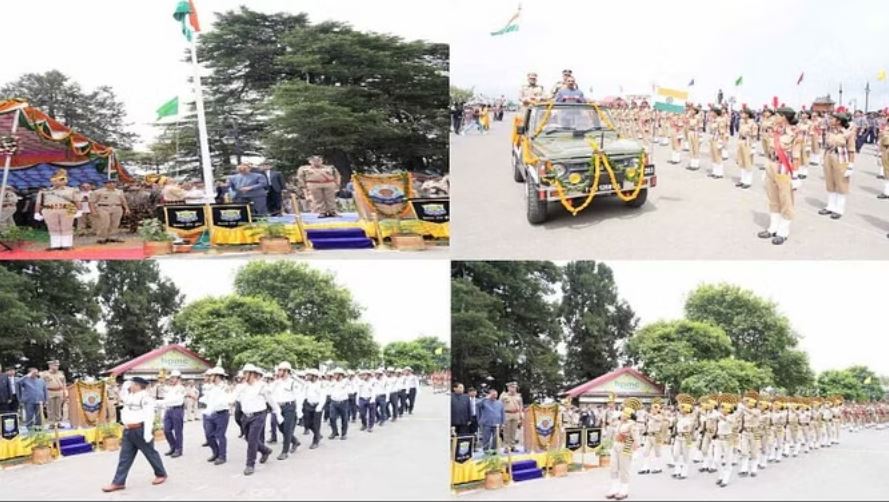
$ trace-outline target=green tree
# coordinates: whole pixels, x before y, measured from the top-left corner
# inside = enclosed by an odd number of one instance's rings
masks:
[[[732,355],[732,342],[721,328],[706,323],[684,320],[676,321],[660,321],[644,326],[628,340],[626,350],[630,360],[639,365],[640,369],[656,381],[666,385],[674,392],[680,389],[684,380],[693,375],[699,363],[727,358]]]
[[[786,356],[785,351],[796,348],[798,337],[792,330],[788,319],[779,313],[775,303],[758,297],[751,291],[729,284],[710,284],[700,286],[689,295],[685,305],[686,317],[691,320],[711,323],[722,328],[731,339],[735,350],[735,357],[752,362],[761,367],[770,369],[776,376],[776,383],[779,387],[794,388],[804,385],[810,371],[797,366],[791,373],[781,372],[781,363],[789,358],[797,365],[803,364],[804,360],[798,356]]]
[[[827,370],[820,373],[817,378],[817,390],[819,395],[824,397],[836,395],[842,395],[846,400],[855,401],[865,400],[867,395],[862,382],[853,373],[848,370]]]
[[[317,368],[320,363],[335,357],[334,349],[331,343],[327,341],[319,341],[307,336],[288,333],[281,333],[276,335],[252,336],[243,340],[243,349],[236,354],[233,361],[235,367],[241,367],[248,363],[254,364],[269,370],[281,362],[287,361],[295,368]]]
[[[461,88],[450,84],[449,91],[451,104],[456,104],[465,103],[469,102],[472,98],[474,94],[474,88],[467,89]]]
[[[95,288],[95,295],[102,310],[101,319],[105,326],[105,355],[111,361],[129,360],[166,344],[170,335],[169,323],[183,301],[183,297],[173,282],[161,276],[157,263],[150,261],[103,261],[98,263],[99,276]]]
[[[103,368],[104,359],[100,335],[95,328],[101,309],[91,300],[94,286],[86,277],[88,269],[84,263],[69,261],[40,261],[36,262],[3,262],[0,266],[21,278],[13,283],[17,289],[17,300],[6,304],[11,308],[21,308],[22,303],[32,312],[29,316],[10,311],[10,321],[15,325],[27,320],[31,321],[28,330],[3,332],[4,344],[15,347],[12,358],[24,365],[44,368],[47,360],[59,358],[63,370],[74,376],[84,374],[97,375]],[[8,286],[0,289],[9,292]],[[3,358],[8,357],[4,351]]]
[[[305,334],[319,340],[332,342],[338,359],[355,363],[367,359],[378,359],[380,347],[374,342],[369,326],[360,322],[361,309],[354,301],[349,290],[338,285],[333,274],[314,269],[303,263],[277,261],[273,262],[253,262],[240,269],[235,277],[235,288],[238,295],[264,297],[275,302],[286,314],[289,320],[291,332]]]
[[[410,366],[414,373],[428,373],[434,369],[434,362],[432,354],[421,344],[416,341],[395,341],[386,345],[383,350],[383,356],[386,366],[403,367]]]
[[[123,103],[119,101],[111,88],[107,86],[101,86],[91,91],[86,91],[76,82],[57,70],[51,70],[42,74],[34,73],[24,74],[16,80],[0,87],[0,99],[19,98],[27,100],[31,106],[37,107],[54,119],[97,142],[110,146],[129,149],[136,138],[136,134],[128,130],[129,125],[126,121],[126,113]]]
[[[565,380],[569,387],[588,381],[612,370],[618,365],[621,344],[634,332],[638,321],[631,307],[619,297],[612,270],[605,264],[592,261],[579,261],[570,263],[564,267],[564,278],[561,283],[562,297],[560,308],[561,319],[565,327],[567,351],[564,368]]]
[[[860,365],[848,367],[846,371],[853,375],[856,380],[860,382],[865,399],[871,401],[881,400],[885,396],[885,391],[878,375],[868,367]]]
[[[436,371],[450,368],[451,362],[451,353],[450,349],[445,342],[437,338],[429,336],[416,338],[415,342],[421,346],[427,352],[431,354],[433,367],[432,370]]]
[[[207,297],[188,304],[173,318],[172,329],[177,340],[187,344],[191,348],[213,362],[222,357],[223,365],[231,372],[237,369],[235,358],[249,343],[256,336],[271,336],[288,331],[290,324],[285,313],[275,302],[268,299],[234,295],[220,297]]]
[[[772,370],[776,382],[781,382],[781,387],[789,394],[804,394],[814,387],[815,383],[815,375],[810,365],[808,356],[804,351],[793,349],[787,349],[778,354],[775,365]]]
[[[455,368],[461,368],[466,373],[454,373],[454,379],[469,384],[479,383],[474,377],[483,371],[493,377],[495,385],[501,386],[510,380],[519,380],[525,400],[557,396],[564,388],[560,357],[557,348],[563,339],[558,312],[558,305],[552,298],[561,276],[561,269],[551,262],[533,261],[467,261],[452,263],[452,334],[454,346],[459,348],[454,352]],[[467,362],[460,360],[470,351]],[[483,320],[489,321],[474,326]],[[468,284],[473,288],[462,287]]]
[[[40,319],[40,313],[33,309],[24,293],[28,290],[30,283],[27,279],[5,268],[0,265],[0,333],[4,333],[0,338],[0,363],[4,368],[14,366],[22,362],[26,356],[25,351],[29,342],[37,336],[36,326]]]
[[[705,394],[721,392],[738,394],[750,390],[758,391],[774,384],[770,369],[758,368],[755,364],[745,361],[727,358],[714,361],[710,360],[699,361],[689,365],[689,376],[683,379],[679,388],[681,392],[687,393],[698,396]]]

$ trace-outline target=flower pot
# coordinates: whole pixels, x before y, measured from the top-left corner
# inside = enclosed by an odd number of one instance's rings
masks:
[[[287,254],[292,252],[292,246],[288,238],[284,237],[277,237],[273,238],[269,237],[262,237],[259,242],[261,251],[265,254]]]
[[[173,243],[170,241],[145,241],[143,244],[144,253],[148,256],[168,255],[173,253]]]
[[[503,487],[503,474],[499,472],[493,472],[491,473],[487,473],[485,477],[485,489],[491,490],[498,489]]]
[[[48,447],[36,447],[32,448],[31,457],[31,462],[34,464],[41,465],[49,463],[53,461],[52,454],[52,449]]]
[[[394,248],[400,250],[425,250],[425,243],[422,236],[418,234],[408,233],[400,233],[391,235],[391,243]]]
[[[163,430],[155,430],[153,434],[154,434],[154,438],[155,442],[160,442],[165,441],[165,435]]]
[[[600,456],[599,459],[599,467],[606,467],[610,465],[610,456]]]
[[[117,451],[120,447],[120,438],[110,436],[103,438],[102,442],[102,446],[105,451]]]
[[[552,472],[555,477],[562,477],[567,476],[568,472],[568,464],[555,464],[552,469]]]

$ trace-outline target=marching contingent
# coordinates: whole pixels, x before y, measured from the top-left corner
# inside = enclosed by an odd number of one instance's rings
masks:
[[[252,364],[246,364],[231,382],[223,368],[217,366],[206,371],[199,402],[205,405],[203,412],[204,445],[212,451],[206,461],[217,467],[226,463],[228,448],[226,433],[232,418],[247,446],[247,457],[244,475],[254,474],[257,458],[260,464],[266,464],[273,451],[267,444],[275,444],[280,432],[282,448],[276,460],[285,461],[301,445],[295,432],[298,425],[312,438],[309,449],[319,448],[322,438],[322,421],[328,422],[331,431],[328,440],[347,440],[350,424],[361,423],[360,432],[372,433],[375,429],[413,413],[420,382],[410,367],[349,371],[339,368],[323,373],[316,369],[294,370],[289,362],[281,362],[271,374]],[[187,390],[178,371],[172,371],[155,395],[148,392],[149,381],[137,376],[125,381],[120,390],[121,419],[124,429],[117,471],[111,484],[102,488],[106,493],[125,489],[127,475],[138,452],[142,452],[154,470],[154,485],[166,482],[167,474],[160,455],[154,448],[152,441],[154,424],[160,417],[169,449],[164,455],[174,458],[182,457],[184,412]],[[267,426],[271,431],[270,441],[265,440]]]
[[[615,130],[622,137],[650,140],[652,144],[670,148],[670,164],[679,165],[686,158],[686,169],[693,171],[701,169],[705,145],[707,150],[708,177],[719,180],[725,177],[725,162],[732,158],[740,172],[736,188],[747,190],[754,186],[754,166],[763,171],[761,178],[767,194],[770,218],[768,227],[757,234],[759,238],[768,239],[775,245],[782,245],[790,237],[790,227],[795,215],[793,192],[800,188],[809,175],[810,167],[822,167],[824,174],[824,205],[817,213],[837,221],[845,214],[851,179],[857,165],[864,166],[860,151],[867,141],[877,146],[876,176],[883,181],[883,189],[876,198],[889,200],[889,109],[865,115],[860,110],[853,114],[843,107],[818,110],[804,108],[798,111],[775,100],[757,111],[742,103],[741,110],[733,110],[722,98],[720,90],[719,103],[706,107],[688,102],[678,105],[678,112],[652,108],[646,99],[627,101],[621,98],[597,103],[609,111]],[[592,103],[580,89],[571,70],[563,70],[561,81],[548,92],[538,82],[536,73],[529,73],[527,83],[520,89],[519,102],[526,107],[540,102],[574,103]],[[678,93],[679,98],[687,98],[687,93]]]
[[[618,411],[614,394],[610,396],[604,416],[604,437],[612,439],[611,464],[611,486],[605,497],[616,500],[628,498],[632,465],[637,449],[641,465],[638,475],[649,475],[662,473],[665,465],[672,468],[671,477],[680,481],[688,478],[691,463],[701,464],[697,471],[702,475],[717,474],[716,485],[727,488],[737,467],[738,477],[753,478],[770,465],[839,444],[841,431],[858,432],[866,429],[885,430],[889,424],[889,404],[881,402],[861,403],[847,403],[841,396],[821,397],[797,397],[771,396],[748,390],[743,396],[731,394],[704,395],[697,399],[687,394],[676,395],[676,408],[667,406],[660,398],[652,400],[647,410],[638,398],[626,398]]]

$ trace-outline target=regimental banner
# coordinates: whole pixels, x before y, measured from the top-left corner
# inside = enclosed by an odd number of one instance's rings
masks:
[[[71,412],[78,415],[72,418],[72,423],[90,426],[94,426],[107,421],[107,391],[105,382],[86,383],[78,380],[71,387],[72,398],[69,402],[75,405],[71,407]]]
[[[248,225],[252,223],[252,214],[249,204],[220,204],[211,206],[211,223],[214,227],[233,228]]]
[[[205,210],[203,205],[166,205],[160,207],[165,224],[167,229],[183,237],[187,237],[199,234],[207,228]]]
[[[583,428],[565,428],[565,443],[564,447],[572,451],[575,451],[579,449],[583,446]]]
[[[461,464],[471,459],[473,454],[476,437],[474,436],[458,436],[456,439],[456,444],[454,452],[454,461]]]
[[[413,194],[411,174],[407,172],[397,172],[389,174],[355,174],[352,178],[358,211],[363,219],[372,220],[372,213],[377,212],[379,219],[394,218],[402,218],[413,217],[409,200]]]
[[[588,449],[595,449],[601,444],[602,440],[602,430],[599,428],[594,428],[592,429],[586,429],[586,443]]]
[[[445,223],[449,222],[449,198],[428,198],[424,199],[415,199],[411,200],[411,205],[418,219],[428,222],[437,223]]]
[[[19,433],[19,423],[17,414],[13,413],[9,414],[4,414],[0,415],[0,433],[2,433],[2,438],[6,440],[11,440],[17,437]]]
[[[560,440],[561,423],[560,422],[560,406],[556,404],[543,405],[539,404],[533,404],[526,410],[526,444],[532,445],[535,450],[542,451],[547,451],[557,447]]]

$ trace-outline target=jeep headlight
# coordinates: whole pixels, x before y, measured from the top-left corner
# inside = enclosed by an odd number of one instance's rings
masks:
[[[563,178],[567,172],[566,166],[561,164],[553,164],[551,168],[552,170],[551,172],[554,177],[559,178]]]

